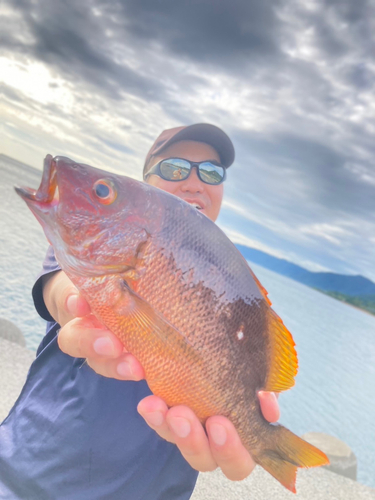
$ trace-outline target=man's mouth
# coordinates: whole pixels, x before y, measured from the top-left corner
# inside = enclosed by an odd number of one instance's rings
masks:
[[[203,207],[196,203],[189,203],[189,204],[198,210],[202,210]]]
[[[189,198],[184,198],[184,202],[185,201],[191,205],[191,206],[200,211],[205,209],[205,203],[202,201],[197,197],[193,198],[193,197]]]

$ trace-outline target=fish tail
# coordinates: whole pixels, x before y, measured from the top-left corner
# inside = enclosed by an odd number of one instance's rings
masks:
[[[301,467],[306,468],[320,466],[329,464],[328,458],[322,451],[294,434],[286,428],[277,424],[270,426],[272,430],[266,447],[253,455],[256,462],[260,465],[289,490],[296,494],[295,484],[297,468]]]

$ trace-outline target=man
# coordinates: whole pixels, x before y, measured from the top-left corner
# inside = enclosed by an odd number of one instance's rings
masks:
[[[122,344],[91,315],[88,305],[58,266],[50,249],[41,275],[34,287],[33,294],[38,312],[48,321],[48,332],[39,349],[20,397],[8,418],[0,428],[0,498],[23,498],[27,499],[64,498],[84,500],[128,498],[135,500],[189,499],[197,476],[196,471],[214,470],[218,465],[230,479],[237,480],[246,477],[255,467],[251,457],[242,445],[232,423],[220,416],[211,417],[206,424],[207,434],[192,411],[184,406],[168,408],[160,398],[152,395],[143,379],[145,375],[140,364],[131,354],[124,351]],[[144,169],[144,181],[177,196],[192,204],[214,222],[218,216],[223,196],[223,180],[234,159],[233,145],[225,133],[213,125],[197,124],[165,131],[158,137],[147,156]],[[271,421],[278,420],[278,408],[275,395],[261,392],[259,398],[264,417]],[[173,171],[180,168],[182,180],[173,178]],[[92,370],[82,362],[86,359]]]

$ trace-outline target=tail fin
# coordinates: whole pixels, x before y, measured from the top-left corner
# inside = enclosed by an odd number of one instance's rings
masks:
[[[260,465],[281,483],[281,484],[294,493],[296,493],[295,485],[297,468],[302,467],[304,468],[328,465],[329,461],[326,455],[319,449],[303,440],[281,425],[272,425],[273,431],[269,442],[270,448],[265,448],[259,452],[254,457],[255,461]]]

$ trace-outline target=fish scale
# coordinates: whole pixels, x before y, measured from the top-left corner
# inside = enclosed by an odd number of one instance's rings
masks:
[[[58,262],[89,303],[92,311],[123,343],[126,349],[136,356],[144,368],[150,389],[170,406],[182,404],[189,406],[204,424],[208,416],[223,415],[232,421],[244,445],[256,462],[294,493],[297,468],[323,465],[329,462],[324,453],[295,435],[283,426],[267,423],[261,412],[257,392],[261,390],[280,392],[293,386],[298,364],[292,336],[272,308],[266,292],[236,248],[216,225],[201,213],[182,200],[149,185],[78,163],[64,157],[53,158],[49,155],[45,158],[43,178],[39,189],[17,188],[17,192],[26,202],[42,226],[55,251]],[[94,188],[101,184],[112,188],[101,190],[111,198],[103,199]],[[60,199],[53,199],[57,187]]]

